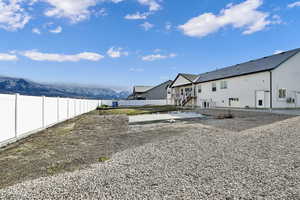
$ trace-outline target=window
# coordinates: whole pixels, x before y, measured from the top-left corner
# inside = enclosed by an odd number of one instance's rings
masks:
[[[181,89],[181,95],[183,95],[184,91],[185,90]]]
[[[239,100],[239,98],[229,98],[229,101],[234,101],[238,102]]]
[[[227,83],[227,81],[221,81],[220,88],[221,89],[227,89],[228,88]]]
[[[185,88],[185,92],[189,92],[192,91],[192,88]]]
[[[201,93],[202,92],[202,88],[201,85],[198,85],[198,93]]]
[[[215,92],[217,91],[217,87],[215,82],[213,83],[212,84],[212,91]]]
[[[279,93],[277,94],[279,94],[279,98],[282,99],[286,98],[287,94],[286,89],[279,89]]]

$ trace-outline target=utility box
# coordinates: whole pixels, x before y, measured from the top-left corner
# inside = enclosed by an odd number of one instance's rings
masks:
[[[117,108],[119,105],[117,101],[113,101],[115,102],[112,102],[112,106],[113,108]]]

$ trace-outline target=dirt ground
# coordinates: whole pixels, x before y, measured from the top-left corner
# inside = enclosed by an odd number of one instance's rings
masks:
[[[57,125],[46,130],[33,135],[18,142],[10,145],[0,150],[0,189],[23,181],[45,176],[49,176],[65,172],[72,171],[89,167],[90,164],[103,161],[110,158],[114,153],[139,146],[144,144],[167,139],[171,137],[185,134],[185,132],[191,129],[203,128],[203,124],[216,128],[226,129],[234,131],[239,131],[271,123],[289,118],[290,116],[251,112],[233,112],[235,119],[216,119],[216,116],[227,111],[209,111],[203,110],[202,113],[210,116],[205,119],[201,119],[181,120],[174,123],[163,122],[153,123],[128,125],[128,117],[125,115],[99,115],[95,112],[90,113]]]

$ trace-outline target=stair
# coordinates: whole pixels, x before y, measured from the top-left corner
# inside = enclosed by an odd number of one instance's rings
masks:
[[[193,99],[193,97],[191,96],[187,96],[182,102],[182,106],[185,106],[189,101]]]

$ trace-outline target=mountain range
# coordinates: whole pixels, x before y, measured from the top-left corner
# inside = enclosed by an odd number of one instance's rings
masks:
[[[100,99],[125,99],[131,94],[127,91],[118,92],[112,89],[107,88],[93,87],[72,85],[60,84],[44,84],[31,81],[26,79],[20,78],[16,78],[0,76],[0,93],[9,94],[13,94],[18,93],[22,95],[38,96],[59,97],[77,98]]]

